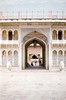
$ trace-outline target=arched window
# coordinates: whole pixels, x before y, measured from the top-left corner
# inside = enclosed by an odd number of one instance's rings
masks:
[[[18,31],[16,29],[14,32],[14,40],[18,40]]]
[[[10,51],[12,50],[8,51],[8,62],[9,60],[12,65],[12,51]]]
[[[7,34],[5,29],[2,33],[2,40],[6,40],[7,38]]]
[[[15,67],[18,66],[18,53],[15,49],[14,54],[14,65]]]
[[[8,40],[12,40],[12,31],[9,31],[8,34]]]
[[[57,51],[55,49],[53,52],[53,65],[56,65],[57,63]]]
[[[61,49],[58,53],[58,63],[59,65],[62,60],[63,62],[63,51]]]
[[[64,38],[66,41],[66,29],[64,32]]]
[[[57,31],[55,29],[52,34],[52,38],[53,40],[57,40]]]
[[[6,66],[7,62],[6,50],[5,52],[5,49],[2,53],[2,65],[5,66]]]
[[[66,68],[66,51],[64,51],[64,64]]]
[[[58,31],[58,39],[61,40],[62,40],[62,31]]]
[[[63,51],[61,49],[59,52],[60,57],[61,56],[63,55]]]

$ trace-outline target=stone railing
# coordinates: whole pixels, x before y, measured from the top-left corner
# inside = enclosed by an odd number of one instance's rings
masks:
[[[18,40],[0,40],[0,44],[18,44],[19,43]]]
[[[52,40],[52,44],[66,44],[66,40]]]
[[[58,11],[54,12],[50,11],[24,11],[22,12],[12,12],[8,13],[10,12],[7,12],[3,13],[5,12],[0,12],[0,20],[9,20],[9,19],[11,20],[16,19],[14,20],[18,19],[16,20],[22,19],[26,19],[24,20],[29,19],[41,19],[39,20],[44,19],[66,19],[66,13],[63,11]]]

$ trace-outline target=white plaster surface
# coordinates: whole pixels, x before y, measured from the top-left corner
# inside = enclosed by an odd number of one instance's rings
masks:
[[[0,71],[0,100],[66,100],[66,72],[53,71],[37,70],[30,70],[14,71],[7,71],[3,70],[5,71]]]

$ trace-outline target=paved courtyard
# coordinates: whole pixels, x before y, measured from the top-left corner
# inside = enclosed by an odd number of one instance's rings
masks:
[[[24,70],[22,71],[0,71],[0,100],[66,100],[66,72],[53,71],[39,70]]]

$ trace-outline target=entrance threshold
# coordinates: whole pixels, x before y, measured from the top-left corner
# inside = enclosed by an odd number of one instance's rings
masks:
[[[31,69],[29,70],[33,69],[32,70],[38,69],[36,70],[45,69],[44,66],[28,66],[30,67],[26,67],[26,69]]]

